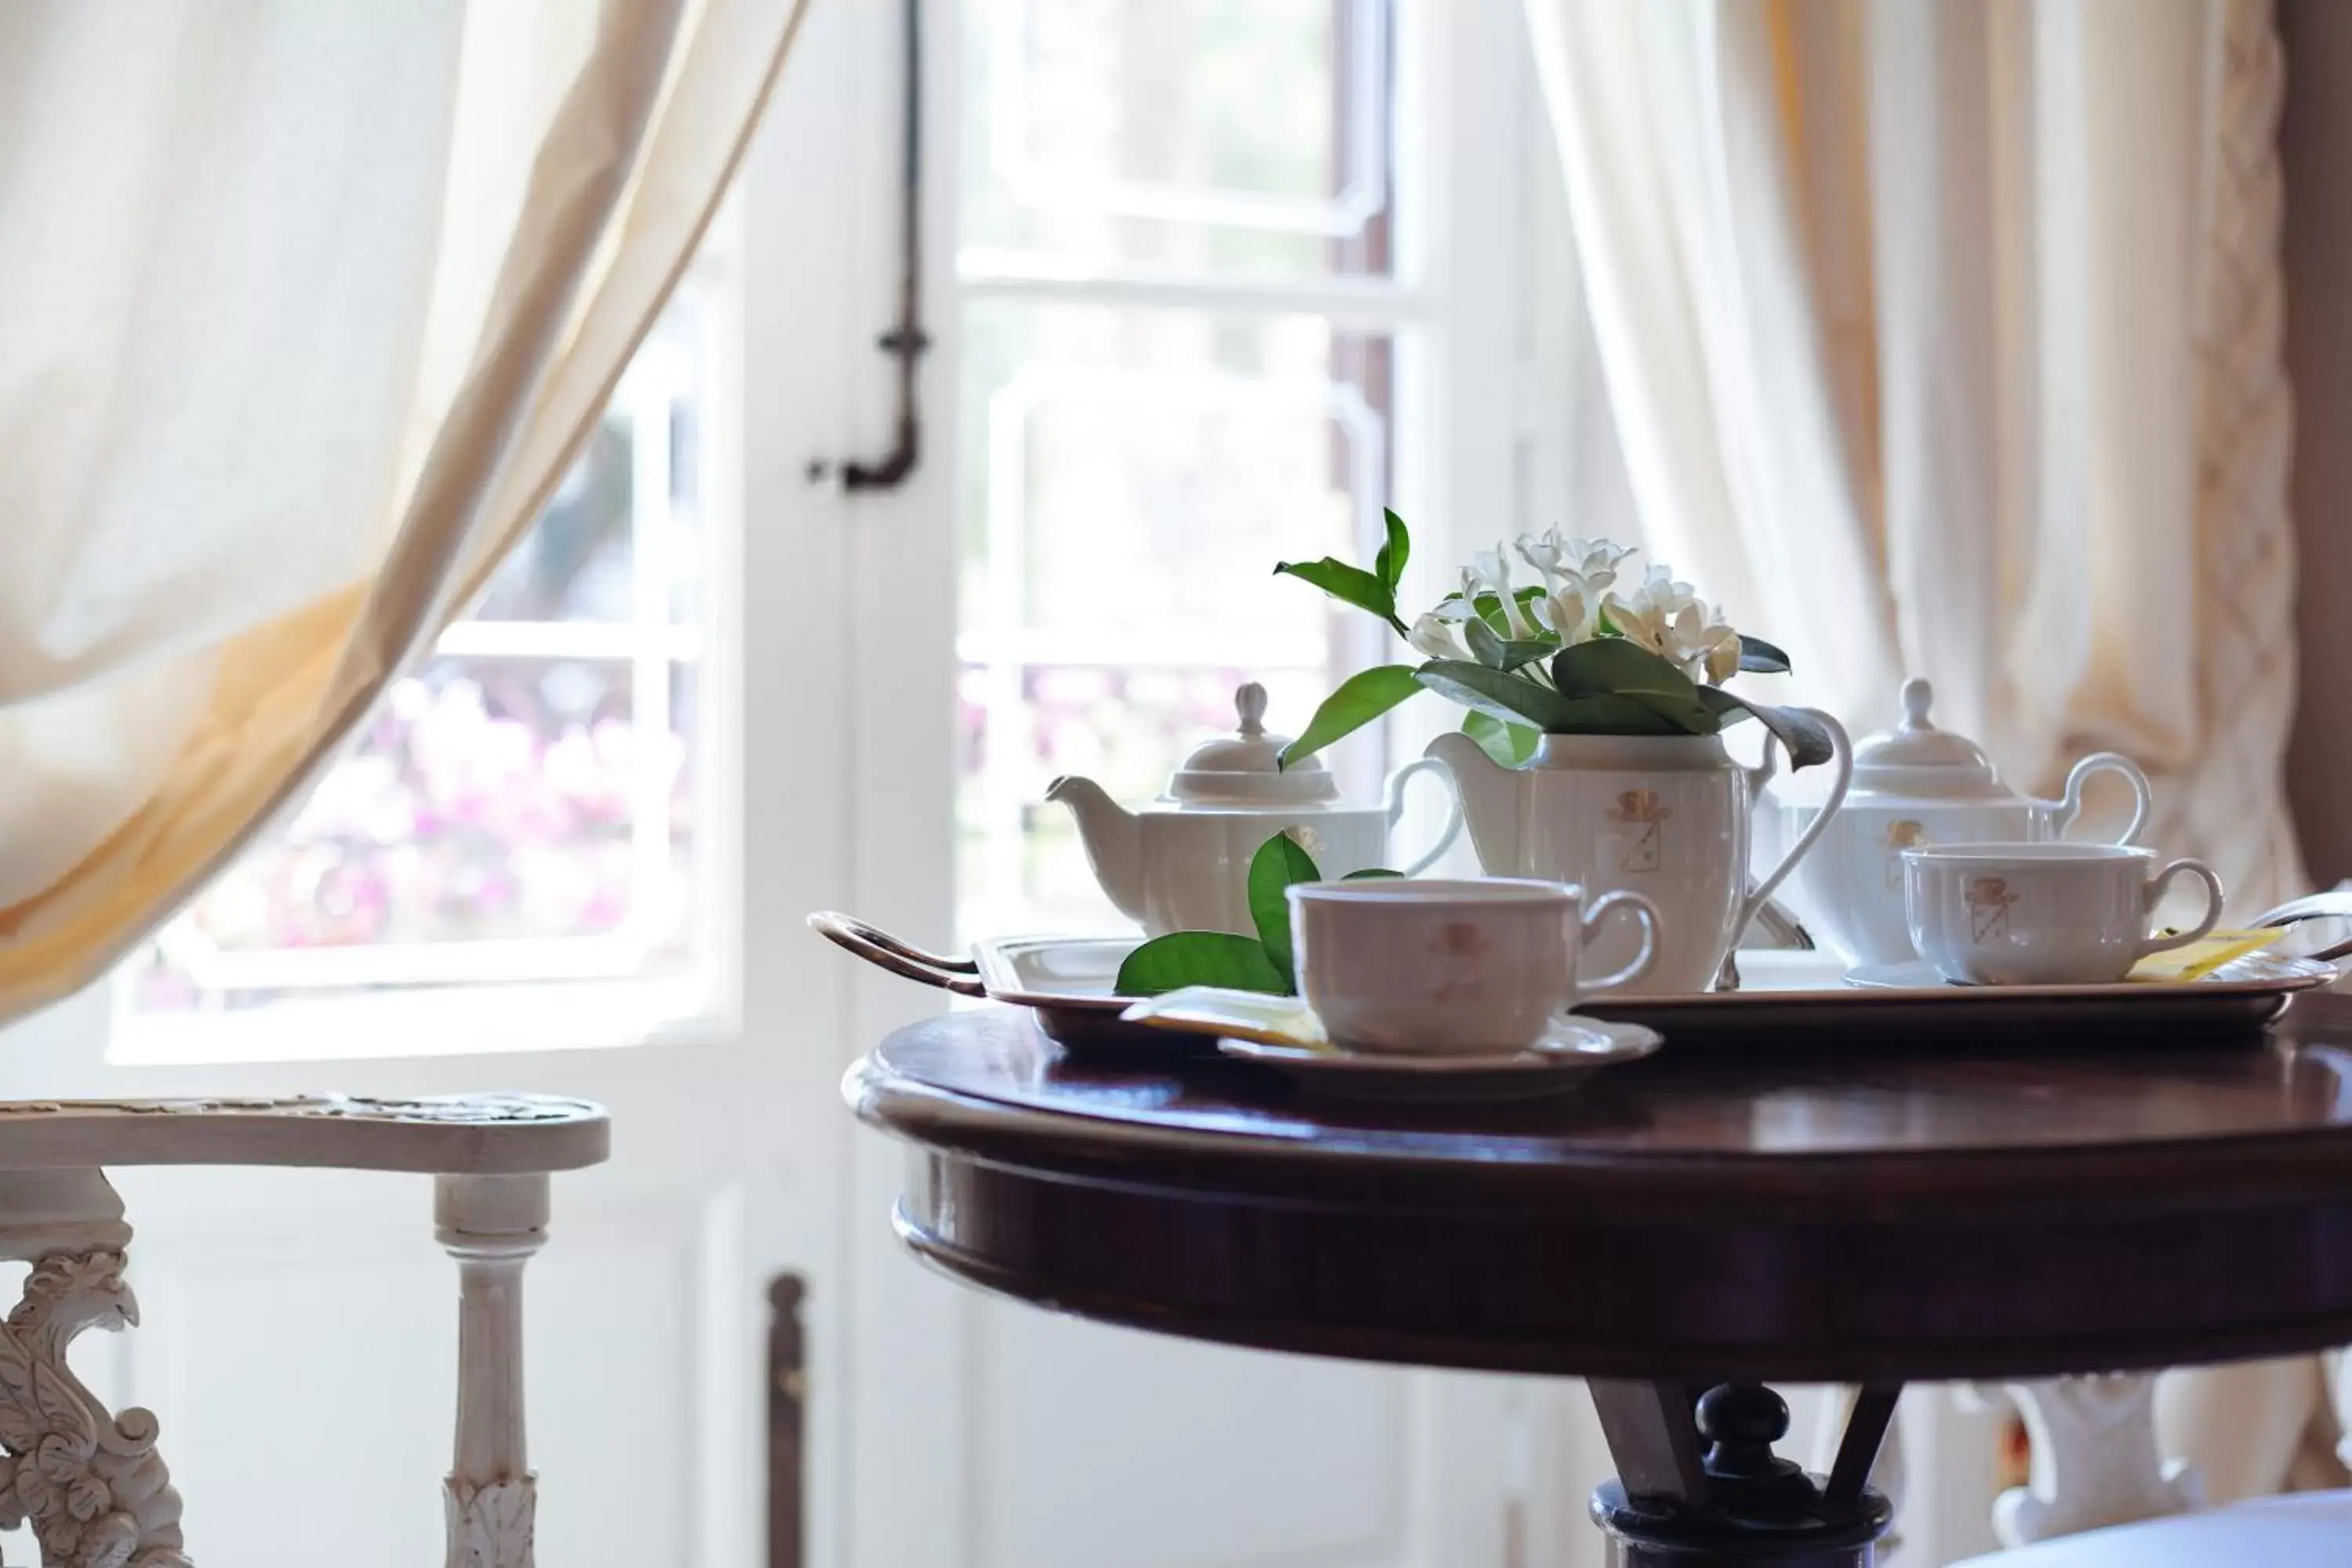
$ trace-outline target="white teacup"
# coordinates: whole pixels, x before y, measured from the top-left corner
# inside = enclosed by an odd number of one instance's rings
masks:
[[[1293,954],[1300,992],[1333,1041],[1363,1051],[1421,1055],[1500,1055],[1528,1048],[1543,1037],[1552,1019],[1580,998],[1641,979],[1655,963],[1660,942],[1659,912],[1646,898],[1625,891],[1607,893],[1586,907],[1580,887],[1531,879],[1385,879],[1299,884],[1289,889]],[[1632,962],[1611,974],[1580,984],[1580,951],[1607,915],[1620,907],[1633,911],[1643,931],[1640,950]]]
[[[2220,917],[2224,893],[2218,876],[2201,861],[2181,858],[2155,870],[2154,851],[2137,847],[2073,842],[1941,844],[1903,851],[1906,910],[1916,950],[1948,981],[2001,986],[2120,982],[2143,955],[2187,945],[2207,935]],[[2192,931],[2161,940],[2148,935],[2149,916],[2172,879],[2184,873],[2202,880],[2208,894],[2206,911]]]

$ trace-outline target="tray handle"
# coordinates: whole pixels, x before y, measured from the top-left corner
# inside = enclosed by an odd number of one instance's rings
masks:
[[[904,942],[866,921],[838,911],[817,911],[807,916],[807,925],[831,942],[889,973],[966,996],[984,996],[987,991],[976,976],[977,965],[969,959],[935,954]]]

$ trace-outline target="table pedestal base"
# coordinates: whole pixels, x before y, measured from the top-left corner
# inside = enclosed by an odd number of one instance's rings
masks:
[[[1787,1405],[1776,1394],[1759,1384],[1724,1384],[1695,1395],[1689,1384],[1595,1379],[1590,1385],[1621,1478],[1603,1483],[1591,1499],[1591,1516],[1612,1541],[1618,1568],[1873,1568],[1876,1542],[1892,1523],[1892,1504],[1865,1479],[1894,1411],[1896,1388],[1866,1388],[1857,1400],[1830,1477],[1815,1479],[1771,1452],[1789,1426]]]

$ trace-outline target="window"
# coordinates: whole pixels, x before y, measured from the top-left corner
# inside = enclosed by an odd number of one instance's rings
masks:
[[[463,988],[469,1014],[501,990],[542,1001],[551,984],[592,986],[607,1021],[625,1032],[707,1007],[712,943],[706,670],[712,626],[705,589],[715,522],[703,472],[723,262],[706,253],[624,374],[606,414],[525,540],[421,668],[394,683],[377,710],[299,807],[218,878],[125,969],[119,1046],[134,1058],[270,1054],[261,1015],[299,1019],[306,1055],[320,1054],[316,1008],[366,997],[373,1020],[416,1019]],[[236,1033],[206,1039],[202,1024],[236,1014]]]
[[[1381,653],[1373,628],[1270,571],[1277,559],[1370,556],[1396,464],[1399,359],[1413,302],[1399,269],[1397,143],[1413,133],[1397,107],[1395,15],[1389,0],[966,0],[961,293],[960,927],[966,932],[1104,927],[1115,917],[1092,882],[1066,812],[1040,803],[1053,775],[1084,773],[1127,802],[1150,798],[1195,741],[1233,725],[1234,688],[1255,679],[1270,690],[1269,725],[1296,734],[1335,679]],[[1332,762],[1352,794],[1375,787],[1382,742],[1369,733],[1343,745]]]

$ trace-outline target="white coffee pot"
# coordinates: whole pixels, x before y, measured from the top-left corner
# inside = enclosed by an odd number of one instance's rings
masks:
[[[2113,752],[2087,755],[2072,768],[2060,798],[2040,800],[2007,787],[1979,745],[1930,721],[1933,689],[1927,680],[1913,679],[1902,687],[1903,719],[1895,728],[1866,737],[1855,744],[1853,780],[1841,810],[1779,895],[1811,933],[1853,964],[1897,964],[1917,957],[1906,926],[1902,850],[1926,845],[1987,841],[2036,843],[2060,839],[2079,816],[2087,779],[2101,771],[2120,773],[2135,793],[2135,807],[2127,828],[2111,843],[2133,844],[2147,822],[2151,800],[2147,779],[2132,761]],[[1772,808],[1759,816],[1759,856],[1769,857],[1772,844],[1790,842],[1809,826],[1817,807],[1789,793],[1787,782],[1776,785]]]
[[[1427,868],[1445,850],[1462,827],[1460,798],[1444,769],[1424,759],[1408,763],[1390,775],[1380,805],[1346,805],[1319,755],[1283,769],[1278,756],[1290,739],[1265,730],[1265,689],[1253,681],[1236,691],[1237,731],[1202,744],[1187,757],[1160,798],[1136,810],[1126,809],[1089,778],[1065,775],[1051,782],[1045,798],[1070,805],[1097,883],[1117,908],[1154,937],[1180,930],[1255,933],[1245,889],[1250,860],[1271,836],[1286,832],[1310,856],[1327,880],[1388,864],[1388,835],[1403,811],[1403,786],[1413,773],[1425,771],[1444,779],[1446,796],[1442,827],[1428,850],[1395,868],[1409,876]]]

